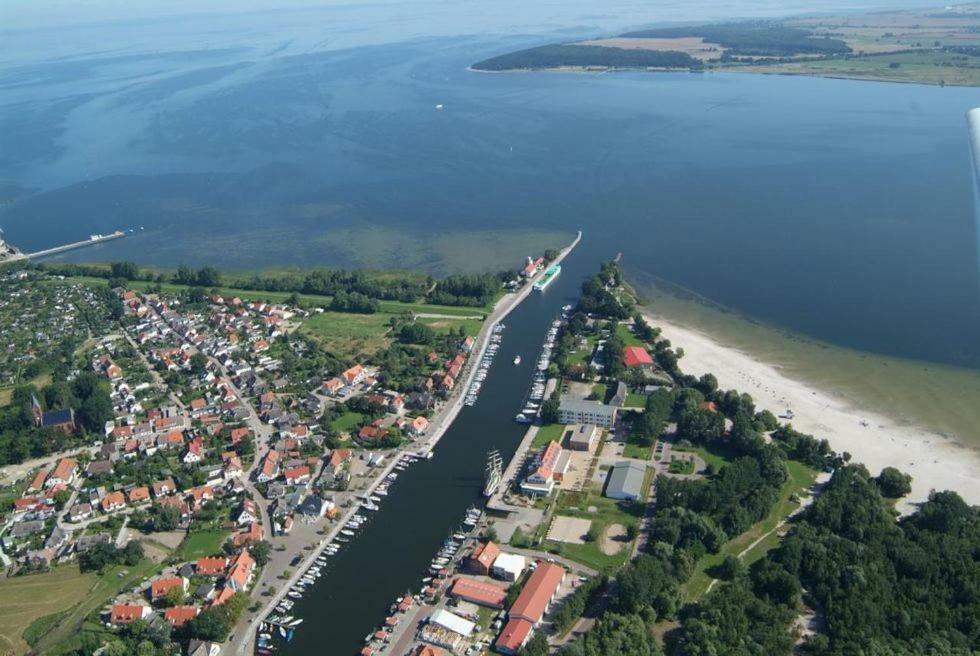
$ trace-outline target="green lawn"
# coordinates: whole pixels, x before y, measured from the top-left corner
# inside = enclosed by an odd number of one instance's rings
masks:
[[[634,458],[649,461],[652,455],[653,447],[639,444],[630,438],[625,445],[623,455],[628,458]]]
[[[177,558],[184,562],[220,553],[223,542],[227,539],[229,532],[224,530],[209,530],[189,533],[179,547],[176,554]]]
[[[466,335],[476,337],[482,328],[483,324],[483,320],[479,319],[459,319],[437,318],[422,318],[419,321],[431,327],[438,332],[442,333],[446,333],[450,331],[458,331],[461,326],[464,330]]]
[[[726,464],[727,460],[726,454],[716,450],[709,450],[703,446],[687,447],[682,447],[675,444],[671,447],[673,451],[691,453],[697,454],[704,460],[707,465],[712,465],[716,471]]]
[[[561,443],[567,426],[562,424],[548,424],[539,428],[532,442],[532,449],[539,449],[545,446],[548,442],[553,440]]]
[[[592,393],[598,401],[605,403],[608,389],[604,383],[598,383],[592,386]]]
[[[642,393],[628,393],[625,403],[625,407],[641,408],[645,408],[647,395]]]
[[[697,563],[693,576],[682,588],[683,596],[689,601],[696,600],[707,591],[713,577],[708,572],[713,568],[721,564],[727,555],[738,555],[765,535],[765,538],[742,556],[742,561],[747,565],[763,557],[767,551],[778,545],[780,536],[773,529],[800,505],[789,498],[796,494],[801,494],[813,485],[817,475],[816,471],[800,463],[793,461],[786,461],[789,476],[781,491],[779,499],[766,517],[752,526],[747,531],[726,543],[717,554],[710,554],[704,557]]]
[[[643,342],[635,336],[628,326],[624,324],[618,324],[616,334],[621,339],[625,346],[643,346]]]
[[[354,412],[348,411],[331,422],[331,427],[338,432],[347,432],[359,425],[364,420],[364,415]]]

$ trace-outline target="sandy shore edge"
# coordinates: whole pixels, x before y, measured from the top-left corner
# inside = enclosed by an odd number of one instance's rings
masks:
[[[851,453],[853,462],[863,463],[874,476],[885,466],[893,466],[913,476],[912,493],[898,502],[897,509],[904,513],[911,512],[916,504],[926,500],[931,490],[955,490],[970,504],[980,504],[980,452],[927,428],[900,424],[884,415],[839,398],[809,383],[786,376],[778,368],[734,347],[724,345],[719,339],[646,310],[643,314],[649,323],[662,329],[662,336],[685,351],[679,367],[686,373],[697,376],[710,372],[716,376],[722,389],[734,389],[751,394],[758,409],[767,409],[779,416],[790,408],[794,414],[792,425],[798,430],[828,440],[835,451]]]

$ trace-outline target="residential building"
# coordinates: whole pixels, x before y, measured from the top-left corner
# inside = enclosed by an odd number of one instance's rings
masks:
[[[110,614],[110,623],[114,626],[120,626],[128,624],[138,619],[145,619],[150,616],[151,610],[149,606],[142,604],[116,604],[112,606]]]
[[[615,406],[608,406],[596,401],[577,399],[563,399],[559,407],[559,422],[566,424],[593,424],[606,429],[613,428],[617,409]]]

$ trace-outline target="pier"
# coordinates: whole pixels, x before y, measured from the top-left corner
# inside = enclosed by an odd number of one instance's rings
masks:
[[[117,230],[107,235],[92,235],[88,239],[46,249],[32,253],[25,254],[21,257],[28,259],[35,259],[56,254],[121,238],[126,235],[122,230]]]
[[[0,265],[5,264],[36,259],[57,254],[68,251],[95,245],[105,242],[114,240],[127,236],[124,231],[118,230],[106,235],[99,234],[91,235],[88,239],[70,243],[30,253],[25,253],[11,244],[3,240],[3,233],[0,229]]]

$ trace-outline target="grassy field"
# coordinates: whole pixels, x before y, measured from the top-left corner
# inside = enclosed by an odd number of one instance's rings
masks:
[[[601,536],[607,527],[612,524],[620,524],[624,526],[637,526],[643,511],[642,506],[626,504],[601,496],[601,491],[593,485],[588,492],[560,491],[555,510],[556,515],[571,516],[590,520],[595,534]],[[618,553],[612,555],[606,554],[602,551],[599,540],[578,545],[545,540],[543,544],[546,549],[554,551],[570,559],[600,571],[611,572],[626,562],[631,551],[625,543]]]
[[[646,404],[647,395],[640,393],[628,393],[624,406],[629,407],[644,408]]]
[[[176,556],[181,560],[195,560],[199,558],[213,555],[221,552],[221,546],[230,533],[224,530],[212,530],[190,533],[179,546]]]
[[[50,384],[52,380],[51,375],[46,373],[36,377],[28,382],[37,388],[42,389]],[[0,390],[0,407],[8,405],[12,399],[14,388],[13,386],[1,389]]]
[[[364,418],[364,415],[354,412],[345,412],[345,413],[331,422],[331,426],[335,431],[342,432],[347,432],[351,430],[362,422]]]
[[[76,565],[58,568],[50,573],[6,579],[0,582],[0,640],[0,653],[22,654],[28,651],[29,646],[22,636],[31,624],[40,623],[37,628],[51,629],[53,625],[40,626],[45,624],[41,619],[50,616],[60,617],[85,598],[96,583],[98,577],[94,574],[81,574]],[[33,630],[34,638],[40,635],[39,631]]]
[[[32,631],[38,631],[44,628],[50,629],[41,636],[34,648],[35,652],[54,656],[70,651],[73,639],[77,634],[79,628],[91,614],[99,611],[122,590],[134,587],[158,571],[160,566],[149,559],[145,559],[135,567],[118,566],[108,569],[102,577],[91,574],[80,575],[76,566],[64,568],[73,571],[76,577],[81,577],[91,581],[88,587],[58,622],[50,620],[40,613],[33,618],[38,621],[33,624]],[[51,611],[57,613],[58,608]]]
[[[616,332],[617,336],[621,339],[625,346],[642,346],[643,342],[635,336],[628,326],[624,324],[618,324]]]
[[[631,438],[630,437],[624,447],[623,456],[629,458],[634,458],[644,460],[650,460],[654,446],[649,446],[638,443]]]
[[[304,321],[300,330],[316,339],[327,350],[341,358],[352,358],[360,354],[372,354],[385,348],[389,342],[388,336],[390,315],[380,313],[367,315],[347,313],[323,313],[314,315]]]
[[[553,440],[560,442],[563,438],[567,426],[560,424],[548,424],[540,427],[532,442],[531,449],[539,449],[545,446],[548,442]]]
[[[974,86],[980,85],[980,58],[971,57],[938,51],[920,51],[914,52],[893,53],[874,56],[773,64],[769,65],[740,67],[733,70],[761,73],[775,73],[837,77],[939,85]]]
[[[476,337],[480,331],[483,325],[483,320],[479,319],[473,319],[423,318],[418,321],[431,327],[438,332],[445,333],[451,330],[457,332],[461,326],[464,330],[466,335]]]
[[[812,486],[817,476],[817,472],[795,461],[787,461],[789,477],[782,489],[778,501],[766,517],[752,526],[747,531],[726,543],[717,554],[708,554],[697,563],[693,576],[681,589],[686,600],[695,600],[707,591],[713,578],[710,572],[724,561],[726,556],[740,554],[756,542],[763,538],[740,558],[747,565],[763,557],[768,550],[778,545],[780,538],[775,528],[800,505],[790,497],[801,494]]]

